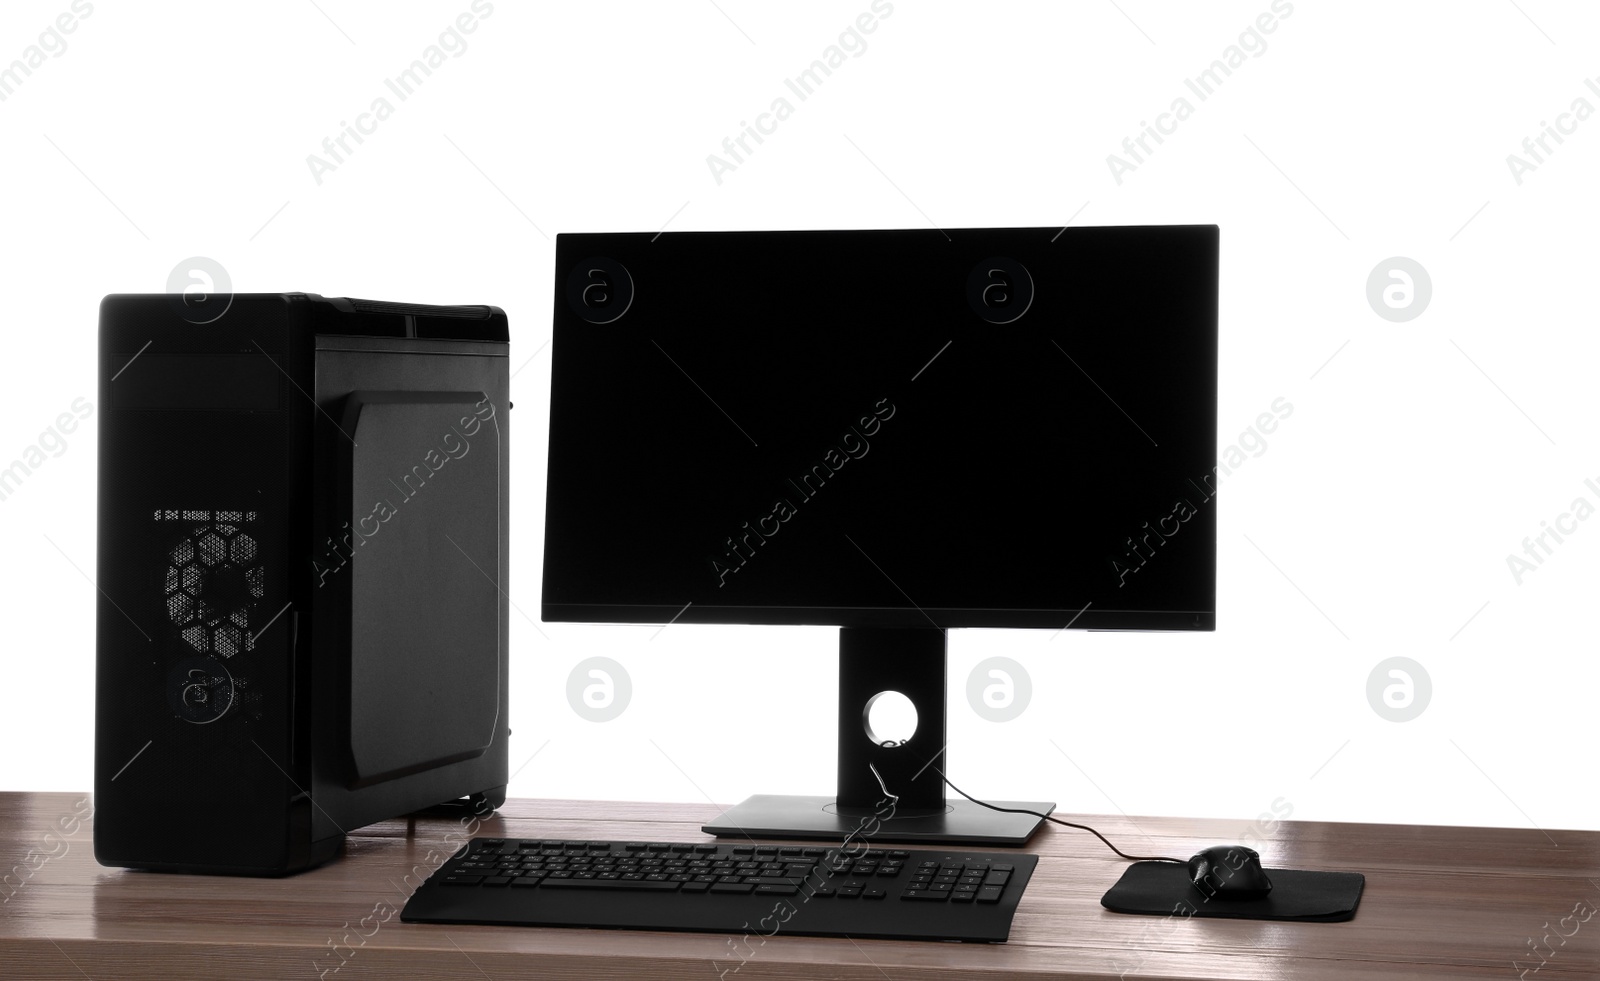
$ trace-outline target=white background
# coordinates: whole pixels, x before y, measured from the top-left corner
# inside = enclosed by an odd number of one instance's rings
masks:
[[[1224,484],[1220,501],[1218,630],[1212,635],[952,631],[950,774],[973,794],[1059,800],[1065,812],[1227,816],[1245,825],[1280,800],[1296,818],[1592,829],[1598,520],[1584,522],[1518,585],[1505,559],[1583,496],[1600,505],[1594,388],[1597,118],[1584,122],[1518,184],[1505,159],[1581,96],[1600,68],[1594,8],[1545,0],[1456,3],[1296,2],[1265,42],[1202,104],[1183,86],[1235,42],[1271,2],[896,3],[854,56],[719,185],[706,162],[868,9],[871,0],[776,5],[745,0],[536,5],[498,0],[466,42],[403,104],[385,89],[471,2],[96,3],[66,42],[0,103],[0,265],[4,278],[0,467],[21,456],[78,396],[94,401],[96,305],[105,292],[160,292],[180,259],[209,255],[229,269],[236,289],[503,306],[513,326],[513,600],[534,618],[539,608],[554,234],[562,231],[1217,223],[1223,228],[1220,438],[1230,445],[1279,397],[1294,413]],[[751,792],[831,792],[836,631],[822,628],[543,626],[512,613],[513,796],[736,802]],[[0,596],[4,596],[0,790],[83,790],[92,784],[95,418],[0,504]],[[631,675],[633,700],[615,722],[585,722],[566,702],[568,672],[595,654],[615,658]],[[1432,274],[1432,303],[1409,323],[1380,319],[1366,299],[1368,273],[1392,255],[1414,258]],[[972,666],[999,654],[1032,675],[1033,701],[1015,722],[985,722],[964,699]],[[1411,723],[1381,719],[1365,693],[1374,666],[1396,654],[1421,662],[1432,679],[1432,703]],[[23,55],[69,0],[9,0],[0,11],[0,64]],[[1195,112],[1119,184],[1106,158],[1181,95]],[[306,159],[383,94],[395,112],[318,184]]]

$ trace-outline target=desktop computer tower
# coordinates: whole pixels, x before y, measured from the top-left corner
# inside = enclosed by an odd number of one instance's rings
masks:
[[[104,865],[187,872],[277,876],[313,866],[337,854],[346,833],[365,824],[464,799],[482,813],[503,802],[508,770],[508,328],[505,313],[490,306],[432,307],[289,293],[201,297],[113,294],[100,311],[94,855]]]

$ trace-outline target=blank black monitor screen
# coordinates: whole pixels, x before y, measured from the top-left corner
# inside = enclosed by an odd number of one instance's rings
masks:
[[[557,245],[543,615],[548,620],[595,622],[702,622],[901,627],[1058,627],[1128,629],[1215,629],[1218,230],[1213,226],[561,235]]]

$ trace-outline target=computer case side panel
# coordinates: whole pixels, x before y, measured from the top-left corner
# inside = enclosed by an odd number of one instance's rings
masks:
[[[504,313],[484,307],[487,319],[453,318],[433,336],[365,336],[324,332],[316,336],[314,395],[323,420],[316,428],[315,483],[327,491],[317,497],[312,553],[321,565],[306,573],[316,612],[312,729],[316,752],[310,786],[318,804],[315,828],[351,827],[475,795],[484,813],[503,802],[509,762],[509,375]]]

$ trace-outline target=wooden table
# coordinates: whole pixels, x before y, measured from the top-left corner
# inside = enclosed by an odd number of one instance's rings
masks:
[[[1029,978],[1266,979],[1516,979],[1597,979],[1600,971],[1600,833],[1286,822],[1259,845],[1265,864],[1366,872],[1367,890],[1355,921],[1341,924],[1303,924],[1122,916],[1101,909],[1098,899],[1120,874],[1124,864],[1086,833],[1048,826],[1029,848],[1043,856],[1004,946],[777,937],[741,958],[723,935],[402,924],[397,912],[411,892],[404,879],[431,871],[459,823],[448,818],[389,821],[352,835],[344,856],[323,868],[280,880],[164,875],[102,868],[92,858],[92,822],[72,820],[89,809],[86,794],[0,794],[0,976],[6,979],[338,978],[353,979],[683,978],[696,979],[827,978],[848,981]],[[483,836],[700,841],[699,825],[717,810],[697,805],[516,800],[484,824]],[[1238,841],[1242,821],[1081,817],[1126,846],[1185,856],[1208,844]]]

